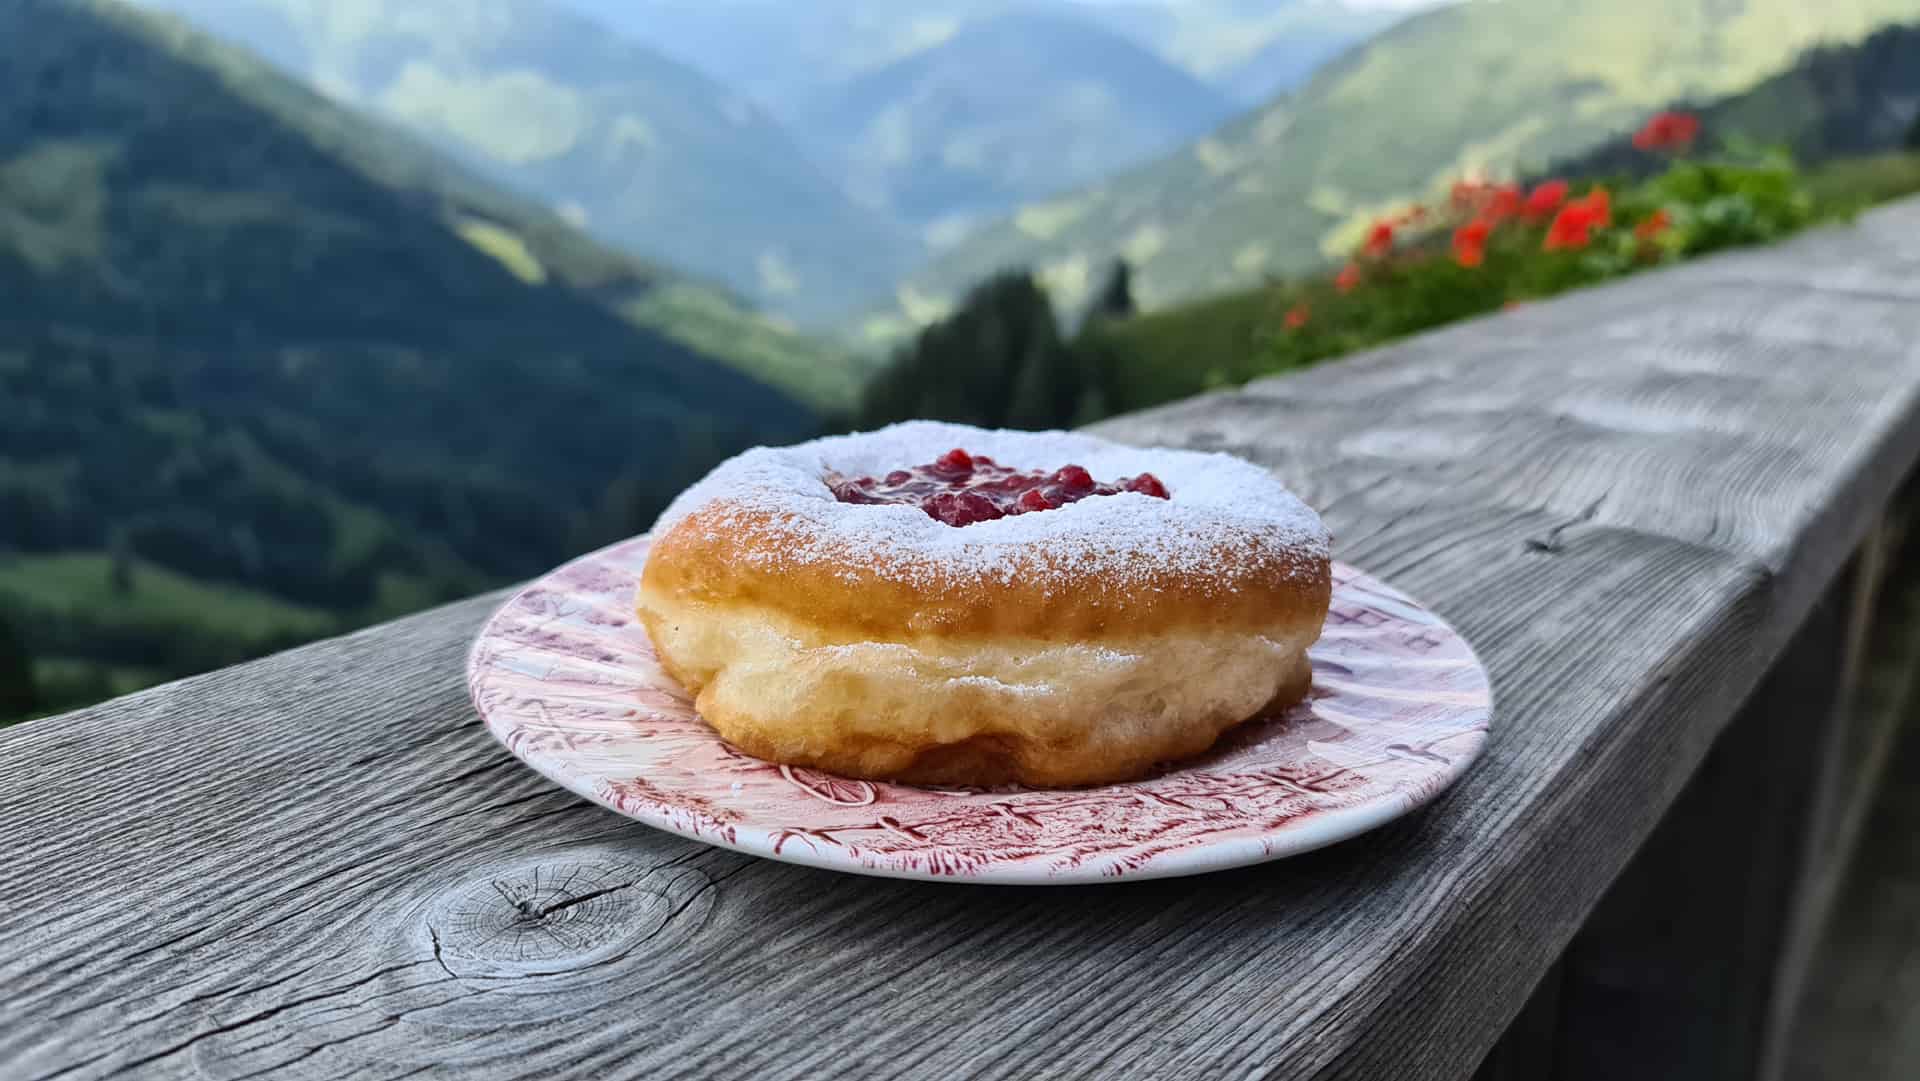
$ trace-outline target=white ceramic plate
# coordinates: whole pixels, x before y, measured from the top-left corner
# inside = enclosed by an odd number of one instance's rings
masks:
[[[1281,858],[1352,837],[1424,805],[1463,772],[1484,745],[1491,708],[1488,677],[1464,641],[1446,624],[1400,593],[1351,567],[1335,564],[1333,601],[1324,635],[1311,652],[1315,683],[1308,699],[1275,719],[1244,725],[1206,755],[1139,782],[1076,790],[937,789],[855,780],[753,758],[727,744],[696,714],[683,690],[663,672],[633,608],[635,585],[650,543],[642,536],[576,560],[529,586],[492,615],[468,658],[471,696],[493,734],[528,766],[590,800],[657,828],[767,858],[869,875],[1012,884],[1059,884],[1194,874]]]

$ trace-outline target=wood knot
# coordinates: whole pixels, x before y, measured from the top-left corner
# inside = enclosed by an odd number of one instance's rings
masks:
[[[604,849],[527,858],[478,873],[444,891],[429,904],[424,923],[425,944],[446,973],[463,979],[560,973],[588,967],[624,953],[659,934],[676,917],[701,915],[687,910],[697,894],[710,893],[711,879],[692,867],[659,868]]]

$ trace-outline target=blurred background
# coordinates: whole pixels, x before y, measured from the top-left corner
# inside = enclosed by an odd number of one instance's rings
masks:
[[[1407,333],[1733,245],[1761,243],[1920,188],[1920,0],[712,0],[7,0],[0,4],[0,722],[57,712],[513,581],[647,525],[675,492],[739,448],[921,415],[1018,428],[1065,426],[1328,359]]]

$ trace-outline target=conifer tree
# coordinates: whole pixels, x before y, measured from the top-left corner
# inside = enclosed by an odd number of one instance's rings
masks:
[[[32,659],[25,647],[5,619],[0,619],[0,723],[23,718],[40,708],[34,678]]]
[[[910,346],[903,347],[867,388],[855,421],[859,427],[870,428],[905,419],[938,419],[989,427],[1051,428],[1073,423],[1082,398],[1077,357],[1061,337],[1049,297],[1029,273],[1016,271],[1002,273],[976,287],[948,317],[926,327]]]
[[[1087,310],[1086,323],[1091,324],[1103,320],[1128,318],[1136,314],[1137,309],[1131,290],[1131,268],[1124,258],[1117,258],[1113,261],[1106,279]]]

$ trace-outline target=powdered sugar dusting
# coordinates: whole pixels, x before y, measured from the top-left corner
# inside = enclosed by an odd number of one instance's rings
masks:
[[[992,430],[915,420],[866,433],[825,438],[784,448],[755,448],[724,462],[670,505],[653,530],[657,536],[699,510],[708,529],[721,529],[732,514],[779,521],[785,544],[762,547],[754,557],[770,562],[851,563],[912,584],[936,569],[948,582],[973,578],[1006,582],[1038,551],[1057,566],[1124,585],[1128,578],[1171,572],[1208,577],[1218,572],[1223,554],[1266,555],[1304,564],[1328,559],[1330,540],[1318,516],[1264,469],[1229,455],[1164,448],[1135,448],[1076,433]],[[945,525],[913,506],[841,503],[826,486],[828,475],[879,475],[930,460],[957,446],[1021,470],[1052,470],[1070,463],[1084,466],[1098,479],[1152,472],[1167,485],[1170,500],[1133,493],[1092,497],[1043,513],[1012,516],[961,527]]]

